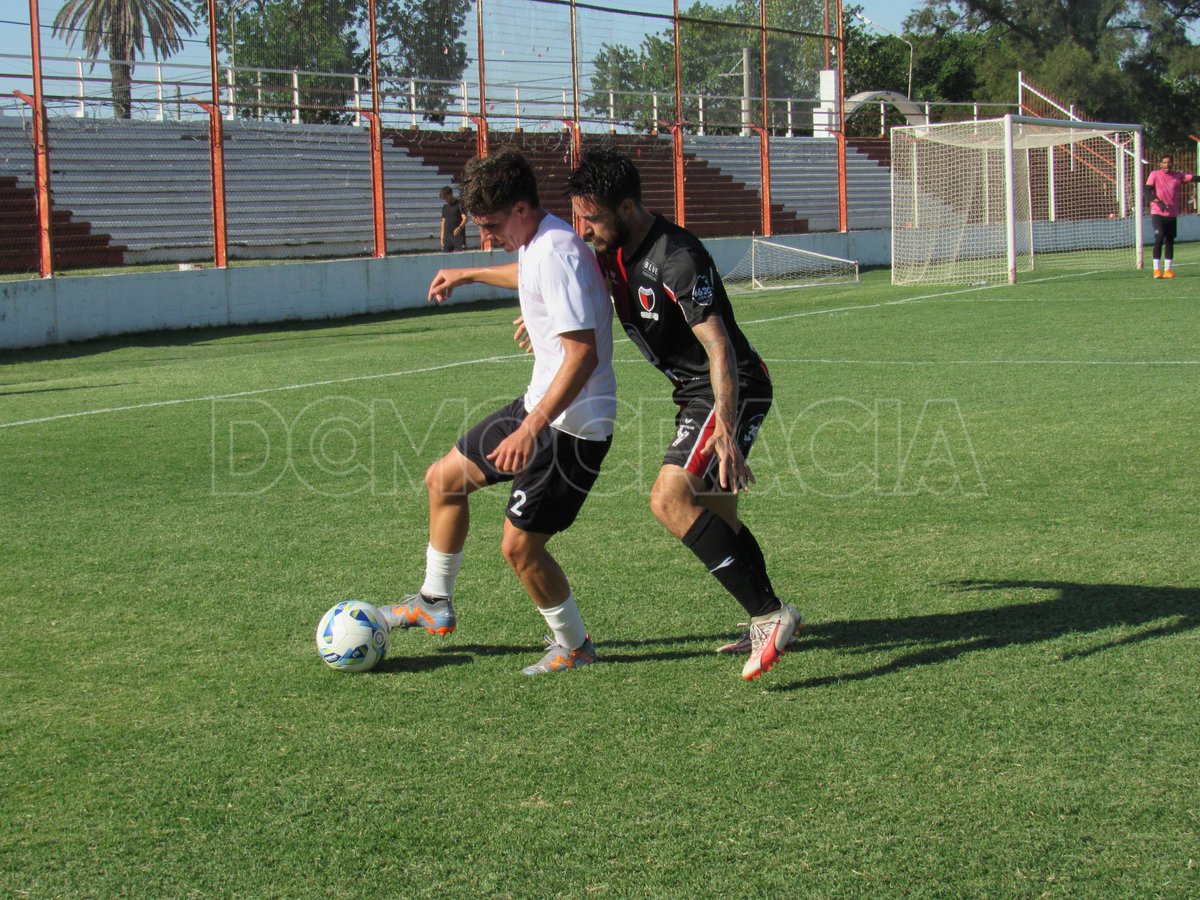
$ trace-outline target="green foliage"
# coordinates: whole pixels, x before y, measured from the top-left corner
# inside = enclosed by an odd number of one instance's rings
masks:
[[[240,114],[246,116],[292,120],[293,98],[289,69],[307,73],[336,73],[340,74],[299,74],[301,122],[346,122],[350,114],[338,109],[353,102],[353,79],[346,76],[363,72],[360,42],[356,27],[359,0],[254,0],[230,17],[226,6],[227,39],[238,73]],[[248,69],[275,70],[259,73]]]
[[[759,8],[752,0],[741,0],[723,7],[699,1],[681,12],[680,43],[681,81],[685,95],[683,116],[695,127],[700,115],[695,95],[703,95],[706,130],[710,133],[732,133],[740,129],[743,121],[742,103],[745,48],[750,49],[751,121],[758,125],[762,120],[762,62]],[[609,116],[610,92],[617,119],[635,124],[642,131],[654,127],[651,92],[659,93],[659,119],[671,119],[674,100],[674,29],[668,28],[658,34],[648,34],[637,48],[604,43],[593,61],[592,91],[584,99],[585,108],[604,119]],[[767,92],[769,97],[816,98],[818,72],[823,65],[824,44],[819,38],[773,33],[767,37]],[[771,6],[770,28],[812,31],[821,5],[817,0],[789,0]],[[784,127],[784,108],[772,105],[770,124],[777,130]]]
[[[993,49],[980,58],[975,79],[983,99],[1012,101],[1017,72],[1022,70],[1038,86],[1097,120],[1144,123],[1150,143],[1180,145],[1190,133],[1200,133],[1200,113],[1195,99],[1200,95],[1200,53],[1189,37],[1187,27],[1200,21],[1200,6],[1192,0],[1084,0],[1065,4],[1048,0],[984,0],[928,0],[906,20],[907,27],[930,43],[956,34],[986,36]]]
[[[467,14],[472,8],[471,0],[380,0],[376,4],[381,90],[394,90],[406,96],[409,92],[409,79],[417,79],[417,102],[426,119],[437,122],[445,120],[443,114],[457,95],[456,85],[469,61],[464,28]],[[421,80],[442,81],[450,84],[428,84]]]
[[[114,113],[117,118],[130,118],[132,113],[131,87],[136,60],[145,56],[147,38],[155,58],[165,59],[182,47],[183,35],[193,33],[193,23],[186,10],[173,0],[67,0],[53,19],[53,35],[65,37],[71,46],[81,35],[83,51],[94,63],[102,55],[107,55],[110,67]]]
[[[283,74],[262,74],[252,71],[238,72],[240,115],[290,120],[293,104],[289,70],[337,75],[300,75],[301,117],[304,122],[345,122],[351,114],[338,109],[353,103],[353,75],[370,75],[368,0],[251,0],[244,6],[217,3],[219,42],[240,69],[278,69]],[[457,89],[452,85],[427,83],[431,81],[458,82],[468,62],[464,28],[471,0],[377,0],[375,6],[380,92],[409,96],[409,79],[417,79],[417,103],[427,119],[439,121]],[[191,0],[198,15],[206,16],[206,0]]]

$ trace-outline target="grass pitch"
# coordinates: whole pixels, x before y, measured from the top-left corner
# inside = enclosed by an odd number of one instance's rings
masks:
[[[1152,281],[1147,273],[1041,273],[1020,285],[900,290],[874,271],[859,285],[738,299],[738,318],[773,370],[778,399],[751,460],[759,480],[741,508],[764,548],[776,586],[809,620],[800,644],[764,679],[749,685],[712,648],[736,633],[740,610],[651,516],[646,495],[672,427],[667,382],[624,340],[616,348],[623,420],[603,475],[575,527],[550,545],[570,576],[603,663],[561,676],[525,680],[518,671],[540,655],[541,621],[498,553],[504,492],[479,493],[456,598],[460,630],[446,639],[398,632],[380,669],[357,677],[325,669],[312,643],[323,610],[349,596],[382,603],[420,583],[425,542],[424,470],[472,420],[522,391],[529,369],[510,341],[513,307],[503,304],[329,324],[171,334],[14,354],[0,369],[0,607],[5,625],[0,684],[0,890],[7,896],[985,896],[1196,897],[1200,892],[1199,516],[1200,246],[1182,246],[1175,282]]]

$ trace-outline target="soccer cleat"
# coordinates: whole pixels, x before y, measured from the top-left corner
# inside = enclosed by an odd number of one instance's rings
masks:
[[[548,646],[546,653],[539,662],[522,670],[522,675],[533,676],[578,668],[595,662],[597,657],[595,648],[590,636],[586,637],[584,643],[578,648],[572,650],[554,642],[553,638],[547,636],[545,640]]]
[[[1153,271],[1153,279],[1159,279],[1163,277],[1162,270],[1155,268]]]
[[[798,611],[787,603],[783,603],[780,609],[760,616],[752,617],[749,632],[751,643],[750,657],[742,670],[742,678],[749,681],[756,679],[771,669],[783,654],[795,632],[802,626],[802,618]]]
[[[450,598],[431,598],[421,593],[404,595],[400,604],[381,607],[389,624],[393,628],[407,629],[413,627],[422,627],[432,634],[443,636],[456,630],[456,617]]]
[[[749,653],[752,648],[752,643],[749,631],[746,631],[735,640],[717,647],[714,652],[721,654],[740,654]],[[798,640],[798,635],[794,632],[789,641],[789,646]],[[738,628],[749,628],[749,623],[738,623]]]
[[[1162,277],[1166,279],[1174,279],[1176,276],[1175,271],[1171,269],[1163,270]]]
[[[742,634],[735,640],[717,647],[715,653],[735,654],[748,653],[751,649],[751,641],[749,631]],[[738,623],[738,628],[748,628],[750,623]]]

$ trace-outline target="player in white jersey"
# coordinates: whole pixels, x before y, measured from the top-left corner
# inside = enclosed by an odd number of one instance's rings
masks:
[[[451,599],[469,525],[468,495],[491,484],[511,482],[501,550],[553,633],[544,657],[522,671],[529,676],[575,668],[595,661],[596,654],[564,572],[547,550],[547,542],[574,521],[594,482],[611,443],[616,407],[616,383],[612,363],[612,312],[605,283],[592,251],[569,225],[541,208],[534,174],[527,160],[516,150],[504,150],[467,164],[461,200],[483,235],[518,256],[516,264],[439,270],[429,289],[430,298],[441,303],[458,286],[477,282],[518,290],[522,317],[534,349],[534,368],[525,394],[472,427],[426,474],[430,514],[425,580],[419,592],[382,608],[392,628],[418,626],[441,636],[457,628]]]

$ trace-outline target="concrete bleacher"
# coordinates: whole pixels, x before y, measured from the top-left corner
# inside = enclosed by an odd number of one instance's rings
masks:
[[[698,154],[685,152],[686,226],[701,237],[710,237],[751,234],[761,230],[761,205],[757,188],[748,186],[736,176],[719,170]],[[511,144],[519,148],[530,161],[538,177],[540,198],[545,208],[570,222],[570,205],[564,194],[565,180],[571,168],[569,132],[549,132],[491,133],[492,147]],[[673,218],[675,213],[672,143],[668,136],[644,135],[583,135],[582,139],[583,150],[599,145],[614,146],[634,157],[642,177],[645,207]],[[398,131],[385,133],[385,144],[403,147],[429,165],[436,166],[444,178],[458,180],[467,161],[477,152],[474,132],[452,133]],[[778,204],[773,215],[782,220],[790,215]]]
[[[770,140],[771,196],[772,204],[781,204],[795,219],[806,222],[805,232],[838,230],[837,155],[836,141],[825,138],[797,137],[775,137]],[[851,230],[890,228],[890,173],[881,141],[855,140],[848,142],[846,152],[848,225]],[[760,189],[760,143],[757,137],[688,136],[686,146],[718,169],[746,182],[756,191]],[[776,233],[788,233],[788,228],[772,227]],[[781,224],[773,214],[773,227]]]
[[[49,130],[56,269],[157,261],[202,261],[211,259],[214,239],[207,123],[63,119],[51,119]],[[369,133],[364,127],[241,122],[223,122],[228,247],[230,259],[296,258],[364,255],[374,245]],[[439,187],[457,182],[476,149],[475,132],[403,131],[384,132],[385,221],[389,252],[438,249]],[[685,145],[686,224],[702,238],[761,233],[758,138],[687,137]],[[772,231],[778,234],[837,230],[836,145],[830,140],[772,139]],[[29,121],[0,116],[0,272],[33,271],[37,266],[37,227]],[[514,142],[533,162],[545,208],[569,221],[571,209],[563,188],[571,163],[569,132],[554,130],[490,135],[493,148]],[[675,216],[672,146],[668,135],[583,135],[583,145],[613,144],[633,156],[641,169],[647,208]],[[851,229],[888,226],[890,198],[887,169],[854,145],[847,150]],[[469,224],[468,246],[478,247],[478,232]]]

